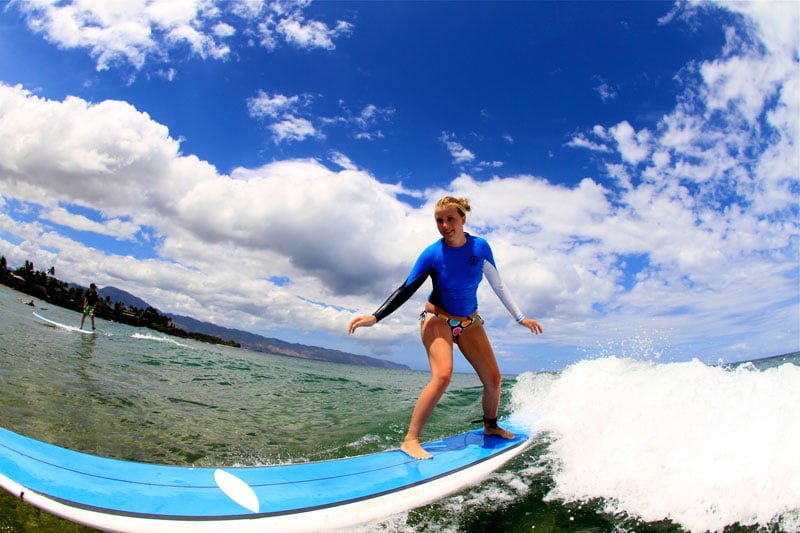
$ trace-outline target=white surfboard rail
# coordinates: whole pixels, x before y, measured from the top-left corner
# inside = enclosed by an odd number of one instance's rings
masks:
[[[74,326],[67,325],[48,318],[36,312],[33,312],[33,315],[47,323],[56,327],[67,330],[79,332],[85,334],[92,334],[95,332],[91,330],[85,330],[81,328]]]

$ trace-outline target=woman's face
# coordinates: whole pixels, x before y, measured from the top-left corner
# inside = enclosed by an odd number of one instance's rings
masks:
[[[465,240],[463,228],[466,217],[461,215],[457,208],[451,205],[435,209],[435,218],[438,230],[448,245],[453,246],[460,246],[464,244]]]

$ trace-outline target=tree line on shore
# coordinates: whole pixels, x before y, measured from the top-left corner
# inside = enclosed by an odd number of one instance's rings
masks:
[[[23,266],[12,271],[8,269],[6,257],[2,256],[0,260],[0,283],[16,290],[52,304],[79,312],[83,311],[83,302],[88,290],[80,286],[62,281],[55,277],[55,267],[51,267],[45,271],[35,270],[34,264],[27,260]],[[189,338],[205,342],[240,347],[239,343],[203,333],[189,332],[175,326],[170,318],[161,314],[158,310],[150,306],[144,309],[140,309],[134,306],[127,306],[121,302],[112,302],[110,297],[101,298],[95,308],[95,317],[139,327],[146,327],[166,334],[183,338]]]

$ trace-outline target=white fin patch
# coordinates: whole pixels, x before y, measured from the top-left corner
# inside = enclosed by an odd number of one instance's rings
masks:
[[[259,512],[260,506],[257,496],[252,488],[244,481],[229,472],[219,469],[217,469],[214,474],[215,481],[219,487],[227,496],[240,505],[255,513]]]

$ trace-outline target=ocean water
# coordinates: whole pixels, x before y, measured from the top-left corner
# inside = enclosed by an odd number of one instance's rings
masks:
[[[607,532],[800,531],[800,353],[732,366],[708,366],[699,362],[661,363],[636,358],[626,346],[624,358],[611,356],[582,361],[556,373],[529,373],[505,378],[502,412],[521,417],[538,433],[533,447],[478,485],[431,505],[348,530],[355,532],[411,532],[562,531]],[[273,464],[351,456],[396,447],[402,438],[416,397],[427,379],[427,372],[378,369],[301,360],[172,338],[152,331],[98,320],[98,334],[90,336],[53,328],[35,318],[16,292],[0,286],[0,426],[45,441],[89,453],[142,462],[206,466]],[[471,429],[469,421],[480,415],[481,386],[473,374],[457,374],[422,436],[431,440]],[[90,531],[40,511],[4,492],[0,493],[0,532]],[[45,316],[64,323],[79,325],[81,315],[41,302],[36,310]]]

